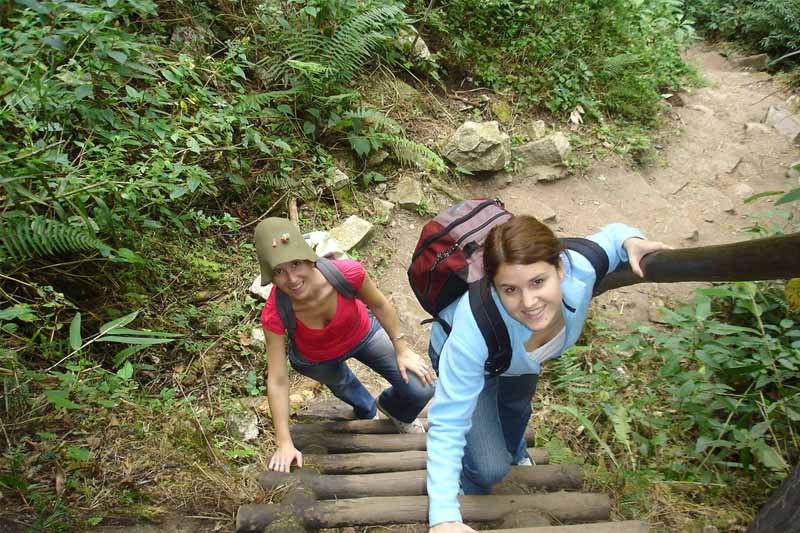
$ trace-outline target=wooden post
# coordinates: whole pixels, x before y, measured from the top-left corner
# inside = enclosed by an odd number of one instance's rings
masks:
[[[800,232],[789,235],[766,238],[722,245],[660,251],[649,254],[643,258],[642,263],[645,279],[640,278],[631,272],[630,266],[626,263],[603,279],[595,292],[596,295],[612,289],[644,282],[653,282],[664,283],[694,281],[746,281],[800,278]]]
[[[382,452],[396,452],[412,450],[422,451],[426,449],[426,434],[397,434],[391,435],[369,434],[329,434],[313,432],[300,432],[292,434],[294,444],[297,449],[302,450],[311,445],[320,446],[327,449],[329,453]],[[525,434],[526,443],[532,444],[535,436],[534,431],[529,429]]]
[[[480,522],[495,521],[518,508],[534,508],[559,521],[568,522],[587,522],[610,519],[610,500],[605,494],[558,492],[545,494],[505,496],[501,495],[479,496],[463,496],[459,498],[463,517],[466,522]],[[403,497],[380,497],[319,501],[304,509],[294,509],[306,529],[320,529],[367,525],[383,525],[397,523],[425,523],[428,518],[428,498],[424,496],[407,496]],[[287,508],[281,504],[247,504],[239,507],[236,520],[237,532],[260,532],[280,516],[285,516]]]
[[[281,486],[300,482],[311,490],[316,500],[343,499],[382,496],[409,496],[426,495],[426,470],[392,472],[360,475],[322,475],[309,470],[302,469],[289,474],[270,471],[262,473],[259,477],[259,483],[264,490],[271,491]],[[514,466],[504,480],[495,487],[494,494],[519,494],[531,489],[547,490],[578,489],[582,487],[582,476],[578,465],[537,465],[536,467],[522,466]]]
[[[310,448],[306,447],[304,451],[304,464],[322,474],[364,474],[416,470],[422,470],[426,468],[426,452],[422,451],[389,452],[383,453],[361,453],[335,454],[331,455],[306,453]],[[537,448],[528,448],[528,453],[537,465],[544,465],[549,464],[549,455],[545,450]]]

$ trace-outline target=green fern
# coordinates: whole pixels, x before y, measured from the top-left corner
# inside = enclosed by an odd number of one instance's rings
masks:
[[[401,129],[400,125],[395,121],[383,113],[376,110],[362,107],[353,111],[349,111],[343,114],[343,119],[337,123],[337,127],[345,126],[351,124],[353,120],[360,120],[390,133],[399,133]]]
[[[35,258],[70,253],[100,251],[107,254],[111,251],[110,247],[84,230],[70,226],[51,219],[36,217],[21,217],[8,220],[0,224],[0,263],[13,262],[21,262]]]
[[[379,134],[378,137],[383,143],[391,148],[399,161],[404,164],[412,164],[422,169],[434,172],[443,172],[446,168],[445,164],[441,158],[434,152],[425,146],[421,144],[400,136],[383,134]]]
[[[334,82],[347,82],[391,36],[383,31],[391,25],[410,24],[408,17],[398,5],[387,5],[368,10],[340,23],[331,36],[327,36],[319,29],[307,26],[296,28],[281,42],[276,43],[277,52],[267,64],[267,79],[289,84],[290,73],[300,67],[316,64],[314,69],[301,68],[301,73],[313,78]]]
[[[275,101],[290,98],[302,93],[302,88],[298,87],[293,87],[286,90],[257,93],[251,93],[241,96],[234,105],[234,108],[237,113],[244,114],[261,111],[265,107],[267,107]]]

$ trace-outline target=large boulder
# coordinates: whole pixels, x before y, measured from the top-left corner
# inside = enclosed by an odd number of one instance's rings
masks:
[[[800,144],[800,119],[797,115],[793,115],[789,110],[773,106],[769,106],[764,122],[767,126],[772,126],[782,135],[786,137],[796,144]]]
[[[374,228],[373,224],[355,215],[352,215],[346,219],[343,224],[330,230],[329,234],[339,244],[345,252],[364,244],[371,236]]]
[[[766,54],[759,54],[755,55],[736,58],[731,61],[735,66],[742,69],[758,71],[766,70],[769,63],[769,56]]]
[[[571,151],[571,146],[567,137],[562,132],[558,132],[541,139],[518,146],[513,149],[514,158],[519,160],[520,165],[525,167],[532,166],[549,165],[553,164],[562,165],[566,163],[566,159]]]
[[[444,156],[456,166],[471,172],[496,171],[503,169],[511,160],[511,152],[510,137],[505,133],[501,132],[496,121],[484,122],[480,123],[467,121],[456,130],[443,149]]]

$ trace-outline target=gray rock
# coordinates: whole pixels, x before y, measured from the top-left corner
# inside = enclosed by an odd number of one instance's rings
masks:
[[[684,97],[680,94],[676,93],[674,94],[669,94],[666,98],[666,102],[670,104],[671,106],[676,107],[685,107],[685,102]]]
[[[373,208],[377,217],[382,220],[387,221],[391,216],[392,212],[395,207],[394,203],[378,198],[373,199]]]
[[[330,187],[335,190],[338,190],[350,184],[351,180],[350,177],[338,168],[334,168],[332,177],[331,178]]]
[[[767,69],[769,61],[769,56],[766,54],[758,54],[750,56],[736,58],[732,60],[733,65],[738,68],[756,71],[762,71]]]
[[[686,233],[683,237],[683,239],[689,242],[695,242],[699,240],[699,229],[695,228],[689,228]]]
[[[268,396],[248,396],[239,398],[239,402],[241,406],[247,409],[252,409],[258,411],[265,412],[269,412],[268,405]]]
[[[519,164],[524,167],[555,164],[561,165],[565,164],[567,158],[571,151],[571,147],[568,139],[563,133],[557,132],[542,139],[524,144],[516,147],[512,151],[513,157],[519,160]]]
[[[555,167],[543,165],[528,168],[527,174],[534,177],[537,182],[544,182],[542,183],[552,182],[563,179],[567,176],[566,170],[562,167]]]
[[[424,192],[420,183],[416,180],[408,176],[403,176],[399,181],[394,191],[389,197],[391,201],[403,209],[412,210],[416,210],[425,200]]]
[[[261,277],[259,274],[254,280],[249,289],[252,294],[259,297],[264,300],[268,298],[272,288],[272,284],[270,283],[264,286],[261,286]]]
[[[786,174],[788,179],[800,179],[800,161],[796,161],[789,166]]]
[[[326,231],[315,231],[304,234],[304,238],[319,257],[325,256],[329,258],[340,259],[345,259],[348,257],[342,245]]]
[[[745,124],[745,133],[748,137],[761,134],[769,134],[773,131],[766,125],[762,123],[757,123],[749,122]]]
[[[792,95],[787,99],[786,103],[787,107],[791,112],[795,114],[800,113],[800,95]]]
[[[265,334],[263,328],[259,326],[254,326],[251,331],[250,338],[250,346],[255,350],[264,352],[266,349],[266,343]]]
[[[367,166],[371,168],[376,167],[380,165],[389,157],[389,153],[384,150],[379,150],[370,155],[367,161]]]
[[[764,122],[767,126],[772,126],[782,135],[790,139],[790,141],[796,144],[800,144],[800,119],[789,111],[774,106],[770,106],[767,112]]]
[[[490,105],[492,116],[499,122],[504,125],[510,124],[513,118],[513,111],[510,105],[506,102],[502,100],[493,100]]]
[[[498,122],[494,121],[480,123],[467,121],[456,130],[443,149],[443,155],[456,166],[472,172],[495,171],[503,169],[511,160],[511,149],[509,136],[499,130]]]
[[[330,236],[337,241],[345,252],[350,250],[366,242],[371,237],[374,226],[369,222],[355,215],[352,215],[346,219],[343,224],[330,230]]]
[[[754,189],[749,185],[745,183],[738,183],[734,188],[734,192],[737,196],[741,198],[745,198],[750,196],[754,193]]]
[[[401,48],[407,49],[411,49],[414,57],[425,60],[430,59],[431,53],[427,45],[422,38],[415,34],[408,34],[406,35],[402,35],[398,38]]]
[[[244,441],[249,441],[258,438],[259,433],[258,424],[258,417],[253,411],[245,411],[228,414],[226,418],[226,426],[230,434]]]
[[[538,120],[529,124],[525,124],[519,127],[517,130],[518,135],[529,141],[535,141],[544,137],[547,132],[547,126],[543,120]]]

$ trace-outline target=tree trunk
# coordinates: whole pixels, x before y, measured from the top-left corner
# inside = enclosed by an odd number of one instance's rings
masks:
[[[791,474],[771,496],[762,508],[753,523],[748,529],[746,533],[800,532],[800,466],[796,466]]]

